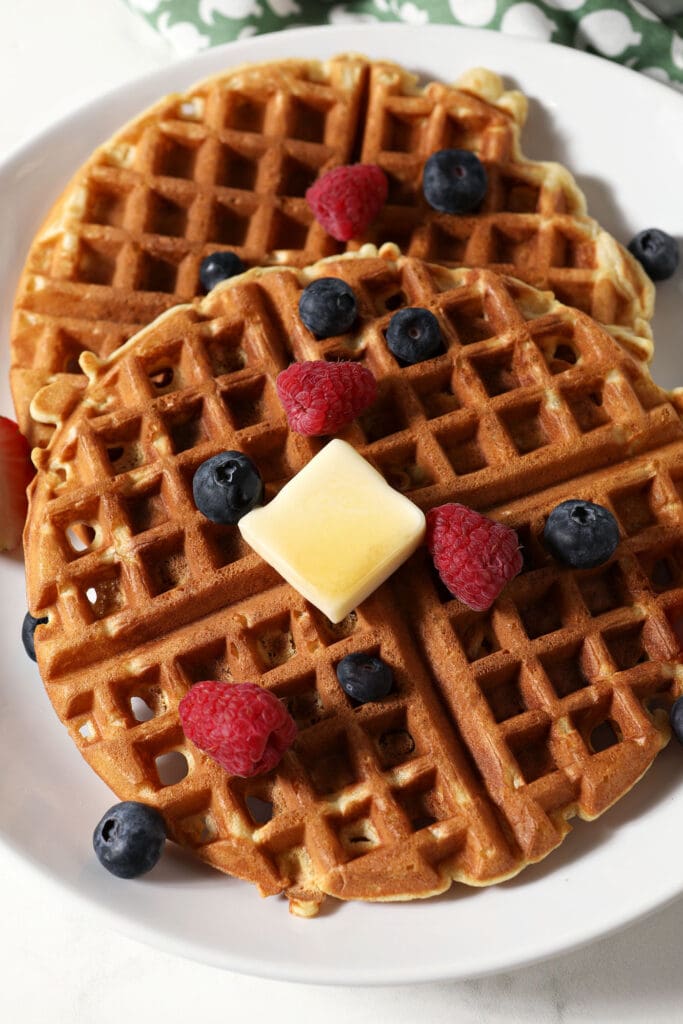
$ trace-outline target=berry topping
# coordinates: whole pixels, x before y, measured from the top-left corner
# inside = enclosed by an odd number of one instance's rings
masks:
[[[201,513],[213,522],[224,524],[233,524],[262,501],[263,493],[263,482],[258,470],[250,458],[241,452],[231,450],[220,453],[202,463],[195,472],[192,485],[195,504]]]
[[[93,836],[93,847],[100,862],[109,872],[118,877],[128,879],[137,877],[151,870],[159,860],[166,840],[166,830],[163,816],[155,809],[141,802],[127,801],[115,805],[108,810],[96,827]]]
[[[592,502],[572,499],[562,502],[550,513],[544,529],[543,540],[551,555],[558,561],[573,568],[586,569],[598,566],[609,560],[619,544],[619,529],[615,518],[609,510]]]
[[[486,193],[488,183],[486,170],[476,154],[468,150],[458,149],[445,149],[435,153],[426,161],[423,174],[423,191],[426,200],[432,208],[442,213],[459,214],[467,213],[479,206]]]
[[[683,697],[679,697],[673,704],[670,710],[670,724],[674,735],[679,742],[683,745]]]
[[[393,687],[393,675],[391,667],[379,657],[360,652],[349,654],[339,662],[336,669],[338,681],[346,694],[357,702],[362,704],[380,700],[387,696]]]
[[[344,333],[350,329],[357,317],[357,305],[354,293],[348,284],[338,278],[331,277],[317,279],[305,288],[301,295],[298,308],[300,317],[303,323],[319,340]]]
[[[388,347],[393,354],[404,363],[413,364],[432,358],[443,350],[443,342],[438,320],[429,310],[419,307],[403,308],[395,313],[390,320],[386,333]]]
[[[238,255],[230,251],[218,251],[208,255],[201,261],[199,274],[202,287],[208,292],[222,282],[244,272],[245,268],[244,264]]]
[[[27,503],[26,490],[33,476],[33,469],[30,459],[30,451],[28,442],[20,432],[16,423],[0,415],[0,551],[16,549],[20,542],[27,511]]]
[[[506,584],[522,570],[522,560],[518,537],[515,531],[482,515],[469,507],[454,502],[434,508],[427,513],[427,544],[440,578],[452,594],[469,607],[477,611],[487,610],[497,598]]]
[[[300,434],[312,436],[335,434],[359,415],[376,399],[377,383],[371,371],[358,363],[348,362],[330,363],[320,360],[292,364],[278,375],[276,382],[277,391],[286,412],[290,429]]]
[[[35,643],[35,631],[38,625],[45,624],[48,622],[48,617],[36,618],[27,612],[24,618],[22,626],[22,641],[26,652],[30,659],[36,662]]]
[[[195,684],[179,704],[179,714],[186,737],[215,760],[230,774],[246,778],[273,770],[294,740],[297,730],[296,725],[283,704],[273,693],[253,683],[228,684],[218,681],[202,681]]]
[[[345,242],[353,238],[359,238],[377,216],[387,198],[388,186],[386,175],[378,165],[355,164],[335,167],[320,177],[306,192],[306,199],[317,220],[334,239]]]
[[[628,249],[632,254],[642,265],[646,272],[653,281],[663,280],[672,276],[677,268],[679,260],[679,252],[677,242],[672,236],[660,229],[653,228],[642,231],[635,236],[628,245]]]

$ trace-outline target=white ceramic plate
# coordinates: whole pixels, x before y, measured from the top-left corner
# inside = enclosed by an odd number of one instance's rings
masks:
[[[171,847],[151,876],[134,882],[117,881],[99,867],[89,847],[92,829],[112,800],[111,794],[85,765],[51,709],[34,665],[25,656],[18,640],[25,602],[22,562],[5,556],[0,564],[2,675],[0,679],[0,839],[60,885],[100,909],[102,915],[131,935],[188,957],[239,971],[288,980],[356,984],[398,983],[469,977],[518,966],[563,952],[629,923],[683,893],[683,760],[680,749],[668,748],[637,788],[597,822],[577,825],[562,847],[545,861],[506,884],[480,891],[457,886],[444,897],[408,904],[332,904],[315,922],[291,918],[284,899],[261,900],[251,886],[218,874]],[[232,44],[152,74],[89,104],[28,144],[0,167],[0,309],[4,338],[8,335],[13,292],[29,241],[63,184],[96,144],[149,103],[231,64],[290,56],[325,57],[349,49],[399,61],[428,75],[450,80],[472,65],[496,68],[534,100],[524,138],[529,157],[561,160],[576,173],[593,213],[616,237],[626,241],[639,229],[657,225],[682,238],[683,206],[678,200],[683,173],[683,98],[665,86],[601,60],[562,47],[534,43],[487,32],[445,27],[363,26],[293,31]],[[683,274],[658,288],[656,377],[669,387],[683,382],[679,327],[683,306]],[[9,391],[2,384],[0,411],[12,415]],[[3,345],[0,380],[6,381],[8,350]]]

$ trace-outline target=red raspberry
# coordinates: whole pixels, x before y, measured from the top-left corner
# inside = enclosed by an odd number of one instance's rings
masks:
[[[441,579],[453,595],[474,610],[482,612],[491,606],[507,583],[519,573],[522,567],[522,558],[519,546],[519,539],[515,531],[482,515],[469,507],[454,502],[430,510],[427,514],[427,544]]]
[[[276,380],[277,391],[286,412],[290,428],[297,433],[312,436],[336,433],[358,416],[376,399],[377,384],[372,372],[360,364],[348,361],[332,363],[320,360],[294,363],[279,374]]]
[[[369,225],[377,216],[387,198],[388,184],[386,176],[379,166],[371,164],[340,165],[324,174],[306,191],[306,199],[317,220],[334,239],[344,242],[361,236]]]
[[[186,737],[207,753],[232,775],[248,777],[268,772],[275,767],[296,736],[297,726],[280,700],[269,691],[251,683],[229,684],[218,681],[202,681],[195,684],[179,704],[179,714]]]

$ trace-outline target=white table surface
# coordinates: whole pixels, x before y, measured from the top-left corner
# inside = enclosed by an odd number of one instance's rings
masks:
[[[327,1024],[352,1018],[355,1024],[456,1021],[462,1024],[497,1021],[569,1024],[576,1021],[657,1023],[683,1020],[683,974],[680,969],[680,901],[627,930],[567,956],[517,972],[468,982],[376,989],[318,988],[239,976],[177,958],[139,944],[108,929],[94,912],[77,904],[0,845],[0,1020],[22,1024],[116,1024],[154,1019],[166,1023],[243,1021],[285,1024],[318,1019]],[[4,98],[0,129],[0,158],[57,117],[107,89],[176,58],[119,0],[0,0],[0,93]]]

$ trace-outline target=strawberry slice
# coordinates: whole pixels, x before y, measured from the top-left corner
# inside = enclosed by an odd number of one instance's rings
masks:
[[[30,459],[30,448],[27,440],[20,432],[16,423],[4,416],[0,416],[0,551],[16,549],[20,542],[28,508],[26,491],[34,472]]]

